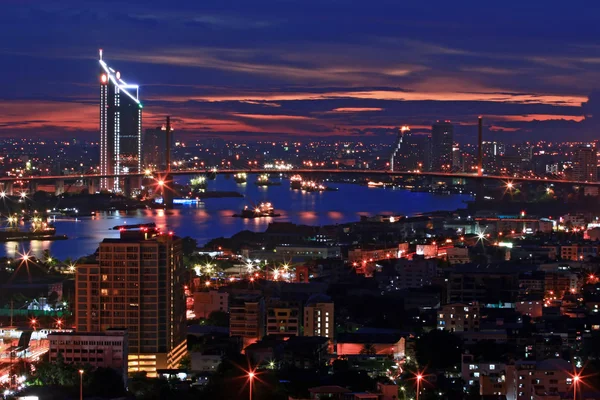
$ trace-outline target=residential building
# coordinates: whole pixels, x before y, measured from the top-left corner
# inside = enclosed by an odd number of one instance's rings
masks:
[[[437,328],[441,330],[445,330],[453,332],[475,332],[480,330],[480,309],[479,304],[475,303],[471,304],[461,303],[452,303],[442,306],[438,312],[437,319]]]
[[[506,395],[507,390],[506,383],[506,364],[502,362],[492,361],[484,361],[476,359],[472,354],[462,354],[461,375],[464,382],[466,391],[470,387],[478,387],[480,396],[499,396]]]
[[[574,152],[573,173],[573,179],[577,181],[594,182],[598,181],[598,161],[595,148],[591,144],[577,148]]]
[[[309,298],[304,308],[304,323],[303,336],[316,336],[327,337],[332,340],[334,337],[335,328],[334,317],[334,304],[330,297],[322,294],[315,294]]]
[[[573,383],[572,376],[573,366],[568,362],[562,359],[549,359],[540,361],[518,361],[511,365],[507,365],[506,369],[507,391],[506,396],[507,400],[553,399],[554,398],[560,399],[561,393],[573,393]]]
[[[230,302],[230,336],[242,338],[244,348],[251,344],[256,342],[262,338],[265,334],[265,306],[264,299],[259,295],[250,294],[248,295],[240,295],[233,298]]]
[[[398,259],[395,265],[395,269],[396,273],[394,285],[397,289],[416,288],[430,285],[437,274],[437,267],[438,261],[435,259],[427,259],[423,256],[414,255],[412,259]]]
[[[185,320],[186,314],[183,288],[182,241],[171,233],[162,233],[152,230],[123,230],[119,239],[106,239],[100,244],[96,263],[80,263],[76,270],[76,327],[78,332],[95,332],[115,328],[127,329],[129,344],[129,372],[146,372],[150,376],[156,376],[156,370],[177,367],[181,358],[186,354]]]
[[[438,121],[432,125],[431,136],[431,171],[443,171],[450,172],[453,164],[453,146],[454,128],[450,121]]]
[[[193,293],[194,305],[194,311],[196,318],[208,318],[211,313],[215,311],[228,312],[229,308],[228,302],[229,298],[229,294],[227,292],[214,290],[210,290],[206,291],[201,291]]]
[[[300,335],[301,319],[300,304],[294,301],[284,301],[280,299],[271,299],[267,305],[266,334],[276,336],[296,336]]]

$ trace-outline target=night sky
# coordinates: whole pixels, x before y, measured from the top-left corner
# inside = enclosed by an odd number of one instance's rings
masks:
[[[417,133],[425,133],[436,119],[448,119],[460,126],[455,129],[460,142],[474,142],[477,115],[485,115],[486,137],[505,141],[599,139],[600,123],[592,118],[595,109],[600,113],[600,2],[522,0],[518,1],[453,1],[245,0],[241,1],[211,0],[175,1],[2,0],[0,15],[0,58],[3,76],[0,92],[0,136],[11,137],[70,137],[97,141],[99,82],[98,48],[104,48],[104,58],[127,82],[140,84],[145,116],[144,127],[154,127],[166,113],[174,117],[176,130],[189,138],[222,137],[274,139],[342,136],[352,139],[390,141],[400,125],[410,125]]]

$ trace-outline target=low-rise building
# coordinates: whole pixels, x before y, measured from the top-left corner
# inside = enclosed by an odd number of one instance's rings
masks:
[[[294,301],[285,301],[278,299],[272,299],[267,306],[266,325],[266,335],[283,336],[298,336],[300,332],[301,321],[300,304]]]
[[[507,390],[506,399],[511,400],[550,399],[556,398],[560,399],[561,393],[566,393],[573,392],[573,381],[571,373],[574,367],[567,361],[560,359],[549,359],[540,361],[518,361],[512,365],[508,365],[506,369]]]
[[[506,364],[501,362],[496,362],[476,360],[472,354],[462,354],[461,375],[467,390],[471,387],[477,387],[481,396],[499,396],[506,395],[507,390],[506,385]]]
[[[405,357],[405,345],[406,341],[404,335],[395,333],[346,333],[344,334],[339,334],[337,340],[337,354],[340,356],[365,355],[382,356],[392,356],[397,359]]]
[[[259,340],[264,336],[265,328],[265,310],[264,299],[258,295],[253,295],[243,296],[239,295],[230,302],[230,336],[242,338],[244,347]]]
[[[446,253],[448,262],[452,265],[457,264],[465,264],[470,262],[469,251],[467,247],[451,247],[446,249]]]
[[[125,378],[127,374],[128,346],[128,337],[127,330],[111,329],[101,332],[53,332],[48,335],[49,347],[49,361],[54,363],[60,354],[63,358],[65,363],[71,364],[88,365],[95,367],[112,368],[120,372]]]
[[[202,291],[193,293],[194,305],[194,313],[197,318],[208,318],[211,313],[215,311],[228,312],[228,305],[229,295],[228,293],[215,290],[211,290],[207,291]]]

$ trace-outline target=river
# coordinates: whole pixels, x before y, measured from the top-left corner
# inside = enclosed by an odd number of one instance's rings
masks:
[[[468,195],[442,195],[387,188],[376,188],[346,183],[326,183],[331,187],[337,187],[339,191],[315,192],[309,193],[290,189],[288,179],[281,180],[281,186],[259,187],[254,183],[255,176],[249,176],[249,183],[237,184],[231,177],[220,175],[213,181],[209,181],[207,190],[237,191],[243,194],[245,198],[211,198],[195,204],[179,205],[173,210],[139,210],[127,213],[123,212],[100,213],[92,217],[72,218],[57,218],[54,222],[58,234],[66,234],[70,239],[57,241],[8,242],[0,244],[0,256],[14,257],[26,250],[40,258],[46,249],[53,257],[61,259],[69,258],[73,259],[93,253],[104,238],[117,238],[120,232],[109,229],[116,225],[155,222],[161,229],[174,231],[176,235],[193,237],[201,244],[217,237],[228,237],[242,230],[264,231],[270,222],[283,221],[311,225],[323,225],[358,221],[361,215],[393,214],[398,215],[408,215],[439,210],[452,210],[465,207],[464,202],[472,198]],[[270,201],[281,216],[274,218],[244,219],[231,217],[246,205],[251,206],[262,201]]]

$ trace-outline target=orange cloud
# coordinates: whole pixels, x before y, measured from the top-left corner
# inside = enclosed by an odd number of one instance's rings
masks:
[[[330,112],[343,113],[364,112],[371,112],[382,111],[383,109],[384,108],[372,107],[374,108],[364,107],[365,108],[357,107],[339,107],[341,108],[336,108],[330,111]]]
[[[314,118],[304,116],[288,115],[283,115],[261,114],[252,114],[232,113],[232,115],[245,118],[263,120],[313,120]]]
[[[563,115],[541,114],[528,114],[524,115],[489,115],[485,117],[497,121],[520,122],[542,121],[561,120],[565,120],[579,122],[583,121],[586,117],[582,115]]]

